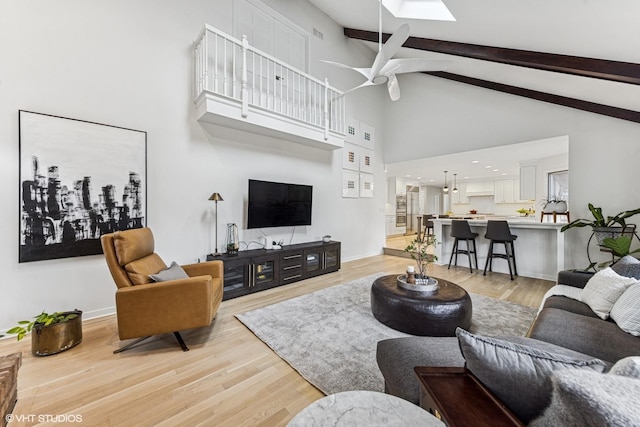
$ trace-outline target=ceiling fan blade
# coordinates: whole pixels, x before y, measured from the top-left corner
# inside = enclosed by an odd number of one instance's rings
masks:
[[[371,75],[371,69],[369,68],[364,68],[354,67],[339,63],[331,61],[326,60],[322,60],[320,61],[331,65],[356,71],[361,74],[366,78],[369,80]]]
[[[378,53],[371,68],[371,79],[375,78],[386,64],[400,48],[408,38],[410,34],[410,26],[406,23],[402,25],[393,33],[382,47]]]
[[[399,58],[397,59],[390,59],[379,73],[384,75],[428,71],[442,71],[449,67],[452,63],[452,61],[444,60],[432,60],[417,58]]]
[[[387,86],[389,94],[390,97],[392,101],[396,101],[400,99],[400,90],[398,80],[395,74],[392,74],[388,76]]]

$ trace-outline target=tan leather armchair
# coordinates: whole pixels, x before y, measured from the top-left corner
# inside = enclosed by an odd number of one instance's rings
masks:
[[[223,261],[212,261],[181,266],[190,278],[154,282],[149,276],[167,269],[166,265],[154,251],[154,239],[150,228],[139,228],[102,235],[101,242],[107,264],[117,287],[116,296],[116,306],[119,338],[122,340],[135,338],[139,339],[115,351],[120,352],[153,335],[173,333],[185,352],[188,348],[178,332],[182,330],[209,326],[216,314],[222,300],[223,292]]]

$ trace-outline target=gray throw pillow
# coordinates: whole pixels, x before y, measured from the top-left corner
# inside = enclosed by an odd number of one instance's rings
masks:
[[[159,282],[172,280],[188,278],[189,277],[186,273],[183,268],[174,261],[170,264],[170,267],[155,274],[149,275],[150,278],[156,282]]]
[[[637,399],[640,394],[640,380],[616,375],[604,374],[586,370],[577,370],[559,370],[554,372],[552,378],[553,388],[551,404],[546,408],[542,416],[534,420],[528,425],[534,427],[578,426],[585,427],[618,426],[640,426],[640,406]]]
[[[466,367],[511,410],[526,424],[541,413],[550,401],[552,388],[551,373],[559,369],[587,369],[601,372],[607,367],[603,361],[575,352],[560,354],[567,349],[532,339],[518,338],[516,343],[506,340],[475,335],[458,328],[457,334],[461,350],[466,362]],[[549,351],[557,348],[558,352]],[[534,348],[538,346],[544,349]]]
[[[626,255],[615,263],[611,267],[615,272],[622,276],[631,277],[640,280],[640,260],[630,255]]]

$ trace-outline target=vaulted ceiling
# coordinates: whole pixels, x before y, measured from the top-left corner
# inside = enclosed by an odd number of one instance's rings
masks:
[[[640,25],[636,25],[640,12],[640,2],[633,0],[619,0],[614,3],[594,0],[540,0],[527,2],[519,0],[443,0],[457,21],[439,21],[396,18],[383,8],[382,32],[391,33],[404,22],[409,23],[413,37],[486,46],[640,64]],[[549,94],[553,98],[583,101],[587,106],[592,103],[640,112],[640,84],[626,83],[562,73],[460,56],[403,48],[397,56],[453,60],[446,72],[471,82],[488,82],[489,89],[504,85],[524,91],[524,96],[534,93]],[[345,28],[378,33],[378,0],[308,0]],[[373,50],[377,50],[377,42],[363,42]],[[356,66],[368,66],[371,64],[348,64]],[[632,73],[636,73],[637,68],[631,67]]]

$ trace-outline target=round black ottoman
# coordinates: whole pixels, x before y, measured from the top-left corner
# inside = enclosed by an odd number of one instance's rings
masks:
[[[472,303],[469,295],[463,288],[451,282],[438,278],[439,288],[436,292],[419,292],[403,289],[397,285],[397,275],[382,276],[375,280],[371,288],[371,307],[374,317],[382,323],[392,328],[409,334],[423,336],[455,336],[455,331],[457,327],[468,329],[470,325],[472,316]]]

